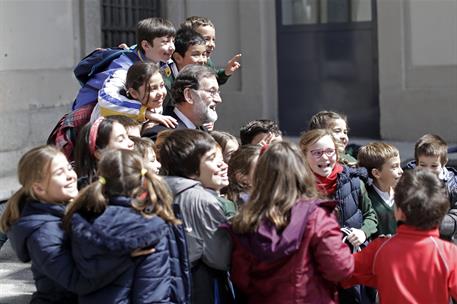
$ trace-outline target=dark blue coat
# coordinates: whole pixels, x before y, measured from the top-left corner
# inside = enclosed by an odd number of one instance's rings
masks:
[[[116,196],[111,198],[108,206],[102,214],[93,220],[88,220],[79,214],[75,214],[72,219],[72,245],[75,261],[81,269],[90,274],[95,273],[99,267],[106,268],[112,267],[114,271],[119,261],[130,255],[135,249],[155,247],[155,252],[149,255],[139,257],[134,259],[134,264],[126,270],[113,282],[108,286],[93,293],[80,297],[80,303],[189,303],[190,295],[190,276],[187,249],[182,226],[169,225],[156,215],[148,219],[131,207],[131,198],[122,196]]]
[[[341,227],[355,228],[360,229],[362,226],[363,220],[363,216],[359,206],[359,199],[361,196],[360,177],[360,169],[355,169],[344,166],[343,172],[338,175],[338,181],[337,190],[335,194],[335,200],[338,200],[337,208],[339,216],[339,222]]]
[[[11,228],[7,233],[12,246],[20,260],[24,262],[32,261],[31,267],[37,290],[32,297],[32,303],[76,303],[76,293],[87,293],[99,288],[116,277],[122,269],[128,267],[128,261],[124,261],[116,271],[109,273],[101,273],[102,277],[98,280],[94,278],[88,278],[76,269],[71,255],[70,244],[67,236],[63,231],[61,223],[65,208],[65,205],[44,203],[30,199],[21,203],[21,217]]]

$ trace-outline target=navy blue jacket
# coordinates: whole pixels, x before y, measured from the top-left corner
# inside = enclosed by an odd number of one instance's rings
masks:
[[[368,174],[365,168],[351,168],[343,165],[343,171],[338,174],[337,185],[337,190],[333,197],[338,201],[336,212],[337,211],[339,223],[342,227],[346,227],[362,229],[368,238],[377,231],[377,223],[378,223],[375,211],[373,208],[365,186],[365,183],[369,184]]]
[[[20,260],[24,262],[32,261],[31,267],[37,290],[32,297],[31,303],[76,303],[77,299],[75,293],[87,293],[97,289],[114,279],[122,269],[128,266],[128,261],[123,261],[117,270],[110,273],[101,272],[99,278],[88,278],[76,269],[71,255],[69,239],[62,229],[62,218],[66,207],[62,204],[50,204],[30,199],[21,202],[21,217],[11,228],[7,233],[13,248]]]
[[[98,267],[116,269],[119,260],[130,256],[135,249],[155,247],[155,252],[149,255],[134,258],[134,264],[126,270],[114,281],[106,287],[90,294],[80,297],[80,303],[189,303],[190,295],[190,270],[184,233],[181,226],[167,224],[160,218],[156,216],[147,218],[131,207],[131,198],[122,196],[115,196],[110,199],[108,206],[102,214],[93,220],[87,219],[79,214],[75,214],[72,219],[72,245],[74,258],[79,267],[90,275],[97,272]]]

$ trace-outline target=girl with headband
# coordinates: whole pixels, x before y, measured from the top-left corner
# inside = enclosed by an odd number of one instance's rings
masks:
[[[75,171],[79,177],[78,184],[78,188],[80,189],[93,181],[96,175],[97,163],[104,149],[121,149],[132,150],[134,144],[129,138],[123,125],[111,118],[100,117],[92,123],[86,124],[81,130],[78,137],[74,153],[75,153]]]
[[[176,219],[172,209],[172,197],[165,182],[148,168],[139,154],[133,151],[115,150],[104,154],[98,164],[98,180],[87,186],[67,209],[64,222],[65,228],[71,230],[73,253],[76,262],[89,276],[96,275],[98,267],[108,267],[112,265],[114,272],[119,261],[129,256],[131,251],[138,247],[151,250],[152,254],[139,258],[113,282],[93,293],[80,297],[80,303],[190,303],[190,271],[184,234],[180,221]]]

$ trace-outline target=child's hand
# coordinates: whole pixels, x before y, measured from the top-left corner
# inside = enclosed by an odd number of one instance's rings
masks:
[[[178,124],[177,120],[174,118],[170,116],[167,116],[160,114],[148,112],[146,114],[146,118],[157,124],[161,124],[167,127],[168,128],[175,128]]]
[[[236,54],[233,58],[228,61],[224,71],[227,76],[229,76],[233,74],[236,70],[240,68],[240,65],[239,60],[241,56],[240,52],[239,54]]]
[[[354,228],[351,228],[351,233],[347,236],[347,240],[355,247],[357,247],[364,243],[366,240],[366,236],[364,232],[362,230]]]
[[[261,147],[266,146],[264,145],[269,145],[271,142],[272,144],[272,142],[274,138],[274,134],[269,132],[264,138],[257,143],[255,143]]]
[[[148,255],[153,253],[155,252],[155,248],[153,247],[151,248],[140,248],[135,250],[131,253],[131,257],[135,257]]]

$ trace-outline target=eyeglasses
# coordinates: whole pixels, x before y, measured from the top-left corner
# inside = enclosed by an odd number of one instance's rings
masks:
[[[195,91],[203,91],[209,93],[212,98],[214,98],[218,96],[220,97],[220,95],[221,91],[213,88],[214,89],[192,89]]]
[[[334,153],[336,152],[335,149],[329,148],[325,149],[313,150],[310,151],[311,155],[317,159],[321,158],[324,154],[328,157],[331,157],[336,154]]]

